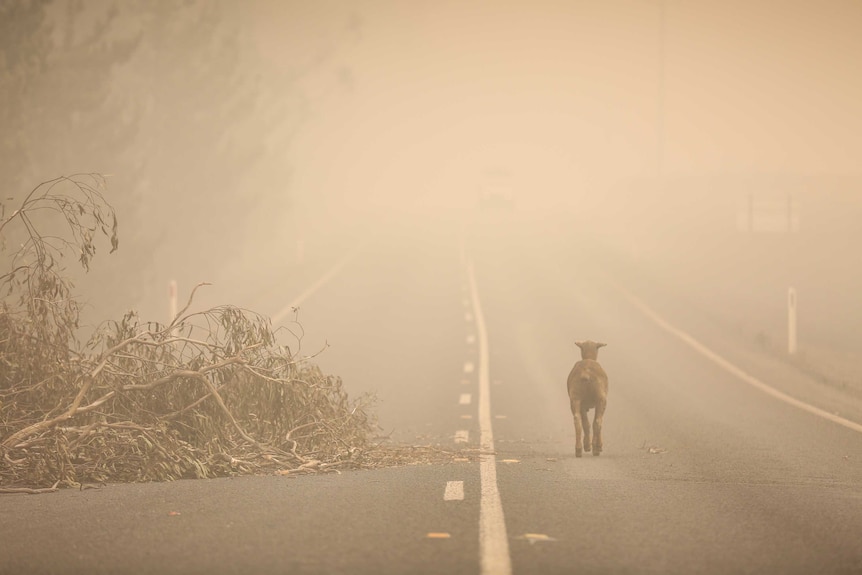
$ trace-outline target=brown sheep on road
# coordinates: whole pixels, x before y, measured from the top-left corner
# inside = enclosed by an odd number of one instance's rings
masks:
[[[574,342],[581,350],[582,360],[576,363],[568,376],[567,385],[576,434],[576,457],[582,457],[583,451],[592,451],[594,456],[599,456],[603,448],[602,433],[602,422],[607,403],[608,385],[607,375],[597,360],[598,349],[607,345],[587,340]],[[588,416],[588,410],[595,408],[591,442],[591,431]]]

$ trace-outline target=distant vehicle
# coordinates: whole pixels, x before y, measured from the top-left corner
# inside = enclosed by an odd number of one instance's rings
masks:
[[[507,211],[514,208],[514,197],[512,179],[508,172],[501,170],[488,170],[485,173],[479,185],[479,191],[478,195],[479,207],[482,211]]]

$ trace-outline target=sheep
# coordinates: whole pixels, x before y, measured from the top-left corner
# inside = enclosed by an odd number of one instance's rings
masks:
[[[603,418],[607,403],[608,385],[607,375],[597,360],[598,349],[607,345],[587,340],[574,342],[580,348],[582,360],[577,362],[572,369],[567,380],[567,387],[576,434],[576,457],[582,457],[583,451],[592,452],[594,456],[599,456],[603,448],[602,433]],[[588,411],[595,407],[592,435],[592,443],[588,415]]]

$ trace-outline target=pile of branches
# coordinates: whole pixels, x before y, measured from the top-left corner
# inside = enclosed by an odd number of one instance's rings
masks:
[[[188,314],[195,292],[170,324],[143,322],[131,311],[120,320],[104,322],[85,343],[79,343],[78,306],[59,262],[72,251],[86,270],[96,250],[96,238],[103,235],[115,250],[118,245],[116,216],[101,194],[105,183],[97,175],[62,177],[37,186],[14,213],[0,220],[0,238],[13,238],[12,223],[19,223],[20,247],[8,260],[10,269],[0,279],[0,491],[49,489],[102,483],[200,478],[271,471],[286,474],[362,466],[372,448],[370,437],[376,426],[368,410],[370,398],[350,401],[339,378],[325,375],[298,352],[302,337],[300,324],[276,332],[267,318],[230,305]],[[67,234],[44,234],[35,218],[45,214]],[[297,353],[279,341],[288,336]]]

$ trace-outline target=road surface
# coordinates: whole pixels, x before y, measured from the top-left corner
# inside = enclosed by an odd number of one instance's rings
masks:
[[[453,223],[403,225],[370,238],[330,278],[302,297],[300,317],[307,331],[302,350],[309,354],[328,341],[330,347],[317,359],[327,372],[342,376],[350,393],[376,392],[381,428],[399,441],[480,449],[492,439],[495,455],[448,465],[421,465],[311,477],[258,477],[127,485],[41,495],[0,497],[0,573],[450,573],[862,573],[862,431],[862,408],[775,361],[759,357],[687,303],[638,280],[636,274],[593,256],[587,239],[523,225],[502,214],[461,228]],[[564,381],[577,356],[574,339],[606,341],[599,357],[611,380],[602,456],[577,458]],[[286,268],[283,288],[259,290],[256,308],[274,315],[314,282]],[[754,385],[752,379],[816,409],[808,411]],[[703,350],[720,355],[749,379],[710,358]]]

